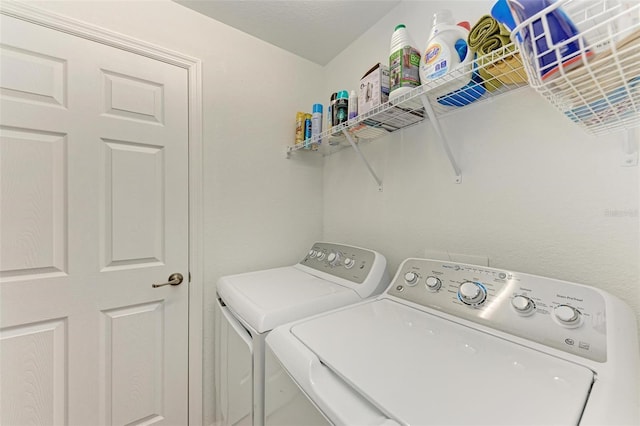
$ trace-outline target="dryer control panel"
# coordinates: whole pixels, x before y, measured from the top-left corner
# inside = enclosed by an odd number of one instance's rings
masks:
[[[421,259],[407,259],[401,265],[387,294],[436,310],[567,352],[599,362],[605,362],[607,358],[606,343],[606,314],[604,297],[598,290],[582,285],[533,275],[459,263]]]
[[[314,244],[300,264],[328,274],[348,280],[354,283],[360,284],[364,283],[369,276],[376,260],[376,253],[372,251],[360,248],[339,244],[320,242]]]

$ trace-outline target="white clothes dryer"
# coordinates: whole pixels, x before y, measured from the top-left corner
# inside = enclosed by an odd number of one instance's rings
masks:
[[[386,292],[377,298],[276,328],[267,338],[267,366],[287,376],[288,380],[270,384],[266,387],[267,425],[529,425],[640,425],[638,384],[639,352],[635,318],[630,308],[618,299],[598,289],[558,280],[486,267],[421,259],[408,259],[403,262]]]
[[[222,277],[217,284],[217,302],[215,312],[215,368],[217,421],[223,425],[262,425],[264,420],[264,383],[281,381],[280,376],[264,369],[264,341],[269,332],[276,326],[336,308],[359,302],[368,297],[380,294],[389,285],[386,257],[372,250],[333,243],[316,242],[301,262],[295,265]]]

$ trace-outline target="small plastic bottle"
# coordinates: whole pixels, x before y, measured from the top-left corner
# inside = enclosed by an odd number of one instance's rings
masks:
[[[338,116],[337,118],[338,111],[336,107],[336,105],[338,102],[338,92],[336,92],[331,95],[331,127],[339,125],[338,124]]]
[[[330,103],[327,110],[327,116],[328,120],[327,125],[327,130],[330,130],[335,124],[336,126],[335,111],[335,106],[337,98],[337,92],[335,92],[331,95],[330,99]]]
[[[355,119],[358,115],[358,98],[356,93],[354,89],[350,93],[349,97],[348,112],[348,120],[350,121]]]
[[[345,123],[348,119],[349,97],[349,93],[345,90],[338,92],[335,107],[335,112],[336,122],[334,122],[334,125]]]
[[[305,145],[304,149],[311,149],[310,142],[312,134],[312,114],[305,113],[304,130],[304,136],[305,142],[304,140]]]
[[[295,139],[295,144],[301,144],[304,140],[304,129],[305,113],[303,112],[297,112],[296,116]]]
[[[321,144],[320,134],[322,133],[323,108],[322,104],[317,103],[312,106],[311,132],[312,142],[314,142],[312,145],[312,150],[317,150],[319,144]]]

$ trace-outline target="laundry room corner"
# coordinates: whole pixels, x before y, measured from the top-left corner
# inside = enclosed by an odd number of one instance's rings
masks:
[[[639,176],[638,167],[625,165],[627,131],[600,136],[588,135],[556,110],[531,88],[520,88],[484,103],[469,106],[441,117],[440,124],[461,170],[461,183],[456,183],[454,174],[432,125],[427,121],[360,145],[360,150],[382,181],[381,192],[353,150],[344,150],[327,157],[324,168],[324,237],[329,240],[339,238],[384,251],[393,270],[404,258],[437,252],[487,256],[490,266],[510,268],[594,286],[610,292],[629,303],[640,322],[640,291]],[[491,10],[494,1],[402,2],[328,64],[325,68],[328,94],[340,88],[355,88],[366,71],[377,62],[387,63],[389,40],[396,24],[405,24],[418,47],[426,45],[431,19],[437,10],[450,9],[456,21],[469,21],[472,25]]]
[[[632,326],[623,331],[615,330],[617,318],[624,318],[626,326],[636,321],[640,338],[640,168],[637,163],[639,128],[607,133],[597,136],[584,131],[525,82],[519,87],[459,108],[453,108],[435,118],[428,113],[427,88],[421,99],[423,103],[409,113],[420,115],[420,121],[405,127],[399,126],[387,133],[383,130],[372,140],[354,137],[359,118],[339,124],[343,133],[341,142],[336,145],[328,143],[336,136],[325,127],[321,143],[311,147],[311,117],[308,137],[301,142],[296,134],[296,112],[310,112],[319,102],[325,115],[333,93],[359,91],[362,77],[377,64],[389,64],[391,36],[400,23],[404,25],[420,50],[427,45],[434,15],[443,9],[450,10],[456,21],[467,21],[472,26],[491,10],[496,0],[430,0],[426,1],[400,0],[385,15],[326,64],[316,63],[189,8],[187,0],[56,0],[22,0],[15,2],[110,33],[196,60],[198,73],[198,107],[201,111],[201,128],[197,129],[201,158],[187,157],[201,172],[201,182],[188,187],[191,194],[181,193],[185,198],[201,197],[201,240],[201,253],[194,253],[193,245],[188,245],[191,256],[202,260],[200,280],[192,284],[189,271],[184,271],[184,283],[179,287],[174,275],[162,274],[162,281],[143,282],[147,291],[185,291],[187,287],[202,300],[188,299],[202,318],[191,317],[180,330],[188,330],[189,336],[196,335],[202,351],[193,348],[188,360],[202,364],[189,371],[197,371],[196,387],[184,392],[190,425],[221,426],[228,418],[221,420],[221,398],[230,399],[220,390],[219,381],[228,379],[216,372],[229,370],[234,351],[240,345],[254,357],[256,347],[262,351],[260,362],[265,365],[264,359],[274,355],[268,339],[282,345],[278,357],[295,358],[294,353],[307,354],[295,359],[293,365],[304,365],[296,372],[305,371],[308,353],[327,353],[347,363],[363,373],[357,379],[381,381],[374,388],[390,392],[393,403],[401,393],[386,389],[386,379],[370,374],[367,368],[380,369],[371,359],[386,362],[390,359],[401,361],[406,358],[399,348],[415,335],[425,354],[434,353],[433,364],[447,363],[447,368],[435,369],[436,373],[456,370],[456,362],[447,362],[447,354],[437,359],[448,338],[480,317],[479,333],[473,334],[474,344],[456,344],[461,350],[458,360],[473,374],[477,373],[464,360],[487,342],[497,345],[495,352],[480,352],[479,357],[497,369],[499,355],[513,354],[514,359],[539,360],[542,367],[560,365],[575,373],[589,393],[598,375],[596,369],[577,368],[574,361],[582,356],[581,350],[589,350],[590,341],[575,343],[568,332],[586,332],[596,336],[598,352],[585,365],[600,365],[608,371],[618,369],[618,359],[628,360],[637,355],[628,350],[630,343],[617,345],[612,362],[606,359],[607,338],[633,335]],[[592,304],[584,304],[591,310],[584,316],[577,307],[557,303],[556,289],[585,296],[585,300],[602,291],[609,293],[630,306],[632,314],[625,307],[609,317],[610,307],[622,307],[617,298],[613,305],[606,299],[611,331],[603,324],[605,300],[601,297]],[[397,347],[386,346],[369,359],[362,346],[364,363],[353,357],[347,348],[352,342],[352,336],[367,337],[374,346],[379,344],[378,330],[384,330]],[[241,417],[260,426],[266,417],[269,398],[264,387],[258,397],[254,393],[249,396],[249,408]],[[511,323],[542,319],[556,324],[554,347],[546,341],[545,322],[537,329],[533,346],[529,347],[527,328],[514,332]],[[250,317],[255,313],[244,305],[249,300],[273,318],[279,315],[277,309],[268,310],[268,303],[296,314],[282,317],[269,327],[251,324],[242,314]],[[376,422],[382,406],[373,407],[373,400],[361,397],[339,401],[343,393],[336,392],[329,398],[338,405],[348,406],[343,401],[355,401],[356,411],[375,412]],[[101,380],[99,393],[100,416],[107,420],[109,385],[108,371],[97,372]],[[127,141],[134,152],[156,150],[155,141],[148,141],[153,132],[144,130],[138,140]],[[519,294],[527,279],[533,279],[533,287],[554,303],[536,305],[529,294]],[[105,333],[92,341],[102,366],[110,356]],[[59,405],[64,405],[64,416],[68,414],[69,383],[57,377],[57,390],[62,389]],[[499,302],[505,325],[492,331],[491,314],[494,300]],[[439,334],[425,318],[438,317],[438,310],[444,312],[447,333]],[[57,319],[65,333],[62,339],[59,330],[55,331],[56,348],[64,347],[69,339],[67,319]],[[105,207],[108,189],[95,188],[96,206],[86,207],[93,212]],[[308,332],[308,340],[317,345],[316,349],[304,343],[305,336],[290,336],[287,327],[293,326],[291,321],[299,321],[301,333]],[[160,324],[164,320],[164,299],[157,303],[154,298],[150,315]],[[313,284],[309,293],[314,294],[314,285],[323,291],[316,294],[319,300],[301,297],[300,281]],[[106,105],[101,91],[106,85],[100,74],[97,78],[87,77],[96,89],[96,99]],[[156,389],[145,396],[153,410],[162,405],[162,391]],[[133,76],[130,80],[162,91],[167,89],[158,81]],[[101,306],[100,330],[106,331],[113,306]],[[35,50],[37,58],[54,59],[55,65],[64,70],[64,60],[54,54]],[[352,386],[344,377],[331,372],[326,383],[340,383],[336,389]],[[157,356],[149,383],[155,383],[165,358],[163,353]],[[410,378],[411,385],[419,386],[424,377],[412,374],[406,365],[395,364]],[[439,301],[419,306],[428,297],[446,298],[455,311],[447,312]],[[419,334],[425,330],[440,340],[435,352]],[[467,277],[466,273],[492,276],[491,292],[477,279]],[[61,170],[67,168],[65,145],[55,154]],[[219,344],[221,323],[226,333],[234,335],[234,343]],[[60,377],[72,371],[68,358],[58,356],[57,365],[64,365]],[[187,231],[173,233],[194,236],[188,225],[194,222],[191,214],[188,220],[179,220]],[[234,380],[247,384],[246,370],[236,370]],[[65,135],[63,130],[53,128],[36,130],[43,134]],[[130,306],[139,307],[146,303],[128,300],[122,317],[127,317]],[[152,418],[146,414],[121,424],[133,424],[139,421],[150,423]],[[123,262],[115,271],[136,269],[136,264]],[[96,232],[106,240],[103,223],[96,220]],[[246,335],[259,335],[254,346],[246,345]],[[334,332],[345,344],[340,348],[331,340]],[[420,353],[408,351],[416,365],[420,365]],[[398,325],[407,333],[394,334],[389,324]],[[523,368],[516,373],[535,376],[536,370]],[[383,307],[383,311],[373,311],[360,315],[368,306]],[[500,374],[500,379],[507,383],[518,375]],[[322,370],[334,368],[318,361],[313,367]],[[410,412],[420,418],[420,407],[413,403]],[[507,368],[517,369],[522,366],[508,358]],[[600,380],[606,391],[596,391],[609,394],[611,382]],[[560,402],[550,392],[546,398],[551,405]],[[563,381],[550,374],[550,387]],[[279,293],[262,284],[280,284]],[[281,278],[285,264],[291,283]],[[557,355],[563,352],[570,353],[565,364]],[[192,97],[193,79],[184,88]],[[98,157],[106,171],[110,166],[99,153]],[[457,312],[462,312],[461,321],[449,321]],[[103,72],[106,68],[98,58],[96,70]],[[145,103],[126,93],[132,104]],[[626,396],[635,395],[633,384],[628,386]],[[190,115],[187,101],[180,117]],[[133,179],[124,177],[121,186],[126,188]],[[134,171],[127,176],[140,176],[140,169],[130,166]],[[163,221],[151,234],[164,232]],[[254,410],[262,411],[261,417],[250,419]],[[471,264],[462,266],[444,263],[439,260]],[[382,299],[393,299],[380,303],[373,301],[382,292]],[[119,397],[130,406],[135,406],[124,394]],[[169,206],[173,197],[158,197]],[[161,177],[153,182],[162,187],[166,180]],[[475,377],[491,377],[488,369]],[[127,116],[123,121],[129,124],[138,118]],[[159,256],[152,266],[162,265],[163,257]],[[163,123],[145,123],[149,127],[162,127]],[[101,179],[110,172],[94,172]],[[53,105],[58,113],[67,106]],[[220,368],[220,353],[224,353],[225,361]],[[21,46],[6,48],[19,53]],[[2,124],[11,131],[19,126]],[[465,292],[476,292],[465,301]],[[93,411],[88,405],[80,408],[86,412]],[[447,276],[450,287],[441,286]],[[255,400],[261,398],[261,406],[256,409]],[[640,390],[640,371],[635,384]],[[376,291],[360,293],[370,286]],[[528,396],[544,392],[529,390]],[[594,327],[581,327],[589,320]],[[355,284],[350,282],[354,276],[361,280]],[[275,337],[265,337],[273,328]],[[186,157],[180,165],[188,169]],[[500,391],[509,395],[506,384]],[[81,386],[76,386],[75,395],[81,393]],[[109,70],[110,75],[120,76],[117,71]],[[390,104],[390,109],[399,109],[398,104]],[[339,307],[338,314],[326,313]],[[307,322],[304,312],[314,317]],[[257,295],[255,300],[248,296],[252,291]],[[67,232],[66,222],[59,234]],[[96,107],[97,115],[107,115]],[[420,286],[416,285],[419,277],[424,278]],[[220,318],[226,312],[228,323]],[[184,361],[182,371],[190,368]],[[296,378],[285,372],[282,377]],[[429,287],[429,279],[438,285]],[[279,398],[290,397],[284,391]],[[436,314],[422,314],[432,309]],[[190,140],[188,136],[175,144]],[[328,303],[333,297],[340,302]],[[34,104],[28,98],[24,105]],[[405,100],[405,107],[414,100]],[[400,390],[405,383],[396,383]],[[150,269],[146,263],[140,269]],[[513,410],[514,418],[521,414]],[[380,416],[392,416],[386,411]],[[442,384],[447,381],[443,372]],[[107,138],[93,138],[102,142]],[[1,329],[16,327],[12,324]],[[295,306],[296,296],[300,306]],[[380,321],[385,316],[389,322]],[[174,341],[166,338],[163,343]]]

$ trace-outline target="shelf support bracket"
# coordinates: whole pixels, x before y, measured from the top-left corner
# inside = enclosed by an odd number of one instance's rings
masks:
[[[378,186],[378,190],[381,191],[383,190],[382,182],[376,174],[369,163],[361,152],[359,148],[353,139],[352,135],[346,130],[342,130],[344,135],[359,157],[365,165],[373,178],[376,182]]]
[[[433,126],[435,131],[446,154],[455,175],[455,183],[461,183],[461,171],[452,153],[448,142],[443,132],[438,119],[426,95],[427,94],[421,94],[420,98],[424,107],[428,117]]]
[[[638,128],[628,129],[624,143],[624,147],[623,151],[624,156],[622,165],[626,167],[633,167],[638,166],[638,148],[640,136],[640,131]]]

